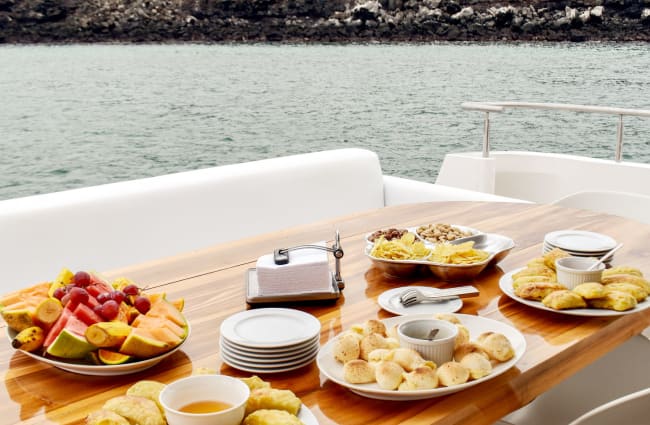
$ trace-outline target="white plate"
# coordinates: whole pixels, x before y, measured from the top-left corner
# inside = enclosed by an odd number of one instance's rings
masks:
[[[650,307],[650,298],[646,298],[643,302],[638,303],[635,308],[625,311],[618,311],[603,309],[586,308],[574,309],[558,310],[547,307],[538,301],[524,299],[515,295],[512,285],[513,280],[511,276],[524,268],[520,268],[511,271],[503,275],[499,281],[499,286],[502,291],[511,298],[521,303],[537,309],[568,315],[581,316],[594,316],[598,317],[611,316],[617,316],[635,313]]]
[[[185,342],[189,338],[191,330],[188,321],[188,330],[186,338],[176,347],[170,351],[162,354],[155,357],[117,365],[100,365],[75,363],[59,360],[44,357],[37,354],[28,352],[21,350],[24,354],[32,358],[63,370],[83,375],[104,376],[113,376],[130,374],[139,372],[145,370],[154,366],[180,349]],[[16,336],[17,332],[9,328],[6,328],[8,337],[10,342]]]
[[[366,384],[350,384],[343,379],[343,365],[334,359],[333,348],[336,338],[331,339],[327,344],[322,347],[317,356],[317,363],[320,370],[328,379],[362,396],[375,399],[400,401],[432,398],[457,392],[494,378],[505,372],[516,364],[523,355],[526,348],[526,342],[524,336],[517,330],[511,326],[495,320],[472,315],[456,314],[460,321],[469,329],[471,340],[475,340],[481,333],[489,331],[502,333],[509,339],[515,350],[515,356],[509,361],[497,364],[490,375],[461,385],[424,390],[404,391],[394,391],[381,389],[376,383]],[[431,318],[427,315],[417,315],[399,316],[382,320],[387,328],[400,323],[418,318]]]
[[[243,354],[230,349],[222,342],[220,346],[221,351],[234,360],[255,366],[273,365],[273,366],[277,367],[287,363],[293,363],[300,362],[310,355],[314,354],[319,348],[319,343],[314,344],[306,350],[299,353],[277,358],[267,358]]]
[[[409,286],[395,288],[385,291],[378,297],[378,303],[383,309],[394,314],[399,315],[446,313],[450,313],[455,312],[461,309],[463,302],[460,298],[446,301],[421,303],[406,307],[401,304],[399,299],[401,294],[408,289],[418,289],[427,294],[434,294],[440,290],[436,288],[417,286]]]
[[[255,368],[261,370],[273,370],[286,368],[304,364],[304,363],[314,359],[318,351],[318,347],[314,347],[314,349],[300,357],[282,362],[272,363],[261,363],[247,360],[247,359],[242,360],[232,356],[229,352],[222,350],[221,355],[222,359],[228,360],[230,362],[239,366]]]
[[[262,374],[269,373],[278,373],[285,372],[297,369],[307,365],[314,361],[315,355],[311,356],[303,361],[298,363],[294,363],[290,365],[282,367],[278,366],[270,367],[264,367],[252,366],[248,364],[239,362],[227,356],[228,355],[224,356],[222,351],[221,359],[222,357],[223,362],[230,366],[239,370],[254,373],[258,373]]]
[[[617,245],[616,241],[609,236],[593,232],[577,230],[561,230],[546,234],[544,240],[551,245],[564,249],[572,251],[577,251],[586,253],[607,251],[612,249]]]
[[[320,333],[321,326],[319,320],[312,315],[294,309],[274,308],[261,308],[241,312],[233,315],[224,320],[221,325],[221,336],[231,342],[244,347],[259,348],[278,348],[292,346],[310,340]]]
[[[304,425],[319,425],[317,418],[314,415],[309,408],[308,409],[305,405],[301,405],[301,407],[298,413],[298,418],[302,421]]]
[[[255,351],[246,349],[232,344],[228,341],[222,338],[220,340],[220,344],[225,346],[228,351],[239,354],[239,355],[251,358],[283,359],[288,357],[295,356],[310,350],[312,348],[319,345],[319,337],[311,340],[308,343],[299,345],[295,348],[284,350],[277,350],[269,351],[259,350]]]

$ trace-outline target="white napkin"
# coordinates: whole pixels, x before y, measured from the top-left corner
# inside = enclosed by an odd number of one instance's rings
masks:
[[[270,295],[302,293],[327,291],[331,289],[331,273],[329,267],[327,251],[310,248],[289,251],[289,263],[282,265],[275,264],[273,254],[264,255],[257,260],[256,268],[260,295]],[[314,245],[326,246],[324,240]]]

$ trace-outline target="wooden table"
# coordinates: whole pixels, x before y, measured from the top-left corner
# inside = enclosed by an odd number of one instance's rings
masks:
[[[218,345],[220,323],[232,314],[245,309],[244,274],[260,256],[271,252],[275,248],[332,239],[336,228],[340,230],[345,255],[341,266],[346,283],[344,297],[332,304],[296,307],[318,317],[322,324],[321,345],[352,325],[370,318],[387,318],[392,316],[377,305],[377,297],[385,290],[408,284],[443,286],[448,285],[430,276],[404,280],[387,277],[374,268],[363,253],[365,233],[381,228],[442,222],[460,224],[512,237],[518,246],[495,268],[487,269],[472,283],[480,288],[481,296],[465,300],[461,313],[474,314],[505,322],[517,328],[526,338],[527,350],[522,359],[509,371],[491,380],[455,394],[421,401],[381,401],[361,397],[319,375],[316,363],[292,372],[265,376],[276,388],[291,388],[318,418],[320,424],[489,424],[521,406],[650,325],[650,310],[614,318],[592,318],[571,316],[537,310],[514,301],[499,291],[498,280],[505,272],[521,266],[541,253],[543,237],[549,231],[573,228],[606,233],[626,245],[616,255],[614,262],[642,268],[648,263],[650,227],[622,218],[591,212],[544,205],[450,202],[398,206],[375,210],[225,244],[171,258],[106,273],[110,277],[127,276],[156,292],[165,291],[170,299],[185,297],[185,313],[192,326],[192,334],[181,350],[151,369],[132,375],[113,377],[93,377],[68,373],[38,362],[10,348],[3,328],[0,344],[0,369],[5,385],[0,390],[0,424],[21,423],[82,423],[84,417],[112,397],[123,394],[132,383],[146,378],[167,383],[190,374],[197,367],[215,368],[228,375],[247,376],[251,374],[233,369],[221,362]]]

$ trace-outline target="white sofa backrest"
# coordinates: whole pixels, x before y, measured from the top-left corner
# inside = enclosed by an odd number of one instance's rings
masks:
[[[40,281],[53,279],[63,266],[75,270],[89,269],[103,271],[205,247],[215,244],[332,217],[384,206],[382,170],[376,153],[360,149],[341,149],[218,167],[10,200],[0,201],[0,263],[2,267],[0,294]]]

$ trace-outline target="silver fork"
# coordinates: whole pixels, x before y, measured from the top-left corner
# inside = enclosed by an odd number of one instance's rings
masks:
[[[413,288],[407,289],[403,292],[401,294],[399,298],[401,304],[406,307],[423,302],[440,302],[459,298],[478,296],[479,292],[474,286],[463,286],[459,287],[439,290],[434,294],[428,295],[417,289]]]

